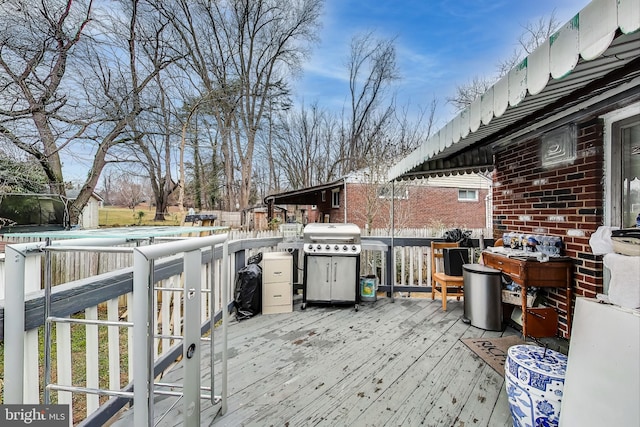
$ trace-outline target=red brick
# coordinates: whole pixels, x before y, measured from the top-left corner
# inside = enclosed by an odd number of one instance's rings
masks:
[[[603,176],[603,148],[602,127],[599,121],[594,120],[583,126],[578,126],[579,140],[577,150],[577,158],[573,164],[541,170],[539,157],[540,143],[539,139],[522,142],[496,154],[496,164],[495,179],[503,184],[498,188],[494,188],[494,202],[494,215],[504,217],[501,223],[507,227],[507,231],[529,233],[534,228],[548,228],[547,234],[561,236],[565,245],[565,254],[579,260],[582,270],[591,273],[583,274],[574,270],[573,286],[575,294],[593,297],[602,290],[602,262],[588,260],[578,257],[582,253],[592,254],[588,241],[590,235],[602,222],[602,212],[603,192],[601,183]],[[543,191],[570,190],[568,194],[578,195],[576,200],[561,201],[566,207],[557,208],[533,207],[547,202],[540,202],[540,196],[529,196],[530,192]],[[551,302],[563,311],[566,306],[564,290],[551,290],[548,294]],[[548,215],[565,215],[565,221],[559,222],[546,221]],[[567,232],[576,229],[583,230],[587,236],[568,237]],[[518,197],[500,198],[502,191],[510,191]],[[523,222],[518,219],[520,215],[532,215],[532,221]],[[547,179],[547,183],[540,185],[532,184],[535,179]],[[585,176],[569,180],[569,175],[573,175],[581,173]],[[578,212],[583,209],[593,209],[592,213],[585,214]],[[562,324],[559,330],[566,334],[566,325]],[[494,229],[494,235],[502,236],[502,231],[498,233]],[[566,314],[560,314],[564,320],[566,324]]]

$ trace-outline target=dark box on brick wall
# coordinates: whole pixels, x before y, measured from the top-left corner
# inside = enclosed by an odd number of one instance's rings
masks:
[[[466,248],[443,248],[444,269],[446,275],[455,276],[463,276],[463,271],[462,266],[469,263],[469,250]]]

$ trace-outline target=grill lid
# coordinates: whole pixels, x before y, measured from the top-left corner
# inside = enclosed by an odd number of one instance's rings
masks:
[[[306,225],[303,231],[303,239],[305,243],[339,243],[360,244],[360,238],[361,234],[358,226],[350,223],[312,223],[307,225]]]
[[[360,231],[359,227],[353,224],[335,223],[314,223],[306,225],[303,232],[304,245],[303,248],[305,255],[317,254],[315,255],[331,255],[354,256],[359,255],[361,251],[360,238]]]

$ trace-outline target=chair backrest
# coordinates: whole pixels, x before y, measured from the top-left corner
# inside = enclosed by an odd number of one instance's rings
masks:
[[[454,248],[459,247],[459,243],[455,242],[431,242],[431,263],[432,273],[440,272],[444,272],[444,266],[443,249],[448,248]]]

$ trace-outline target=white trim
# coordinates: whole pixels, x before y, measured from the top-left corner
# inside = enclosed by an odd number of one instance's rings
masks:
[[[477,202],[479,199],[479,193],[478,189],[468,188],[458,188],[458,195],[457,200],[460,202]],[[469,192],[473,192],[475,196],[474,198],[462,198],[460,197],[461,191],[464,191],[466,195]]]
[[[331,202],[332,208],[339,208],[340,206],[340,198],[339,200],[340,189],[336,189],[332,190],[331,198]],[[338,196],[338,202],[336,205],[335,201],[336,193]]]
[[[603,218],[604,226],[612,226],[613,221],[611,207],[613,202],[612,197],[612,169],[611,165],[612,153],[612,127],[614,123],[621,121],[633,116],[637,115],[640,110],[640,101],[625,107],[600,116],[604,123],[603,129],[604,155],[604,183]],[[603,292],[608,295],[611,274],[607,267],[603,266]]]
[[[343,188],[344,186],[344,198],[343,196],[344,202],[344,210],[343,208],[344,216],[344,223],[347,223],[348,221],[347,214],[348,210],[347,201],[348,203],[347,192],[347,183],[345,179],[344,183]]]
[[[611,169],[610,165],[612,154],[611,127],[614,123],[636,115],[640,112],[640,101],[623,108],[610,112],[600,117],[604,122],[604,127],[603,131],[604,139],[604,203],[603,220],[605,226],[611,226],[613,220],[611,216],[611,210],[612,196],[611,192],[612,184]]]

